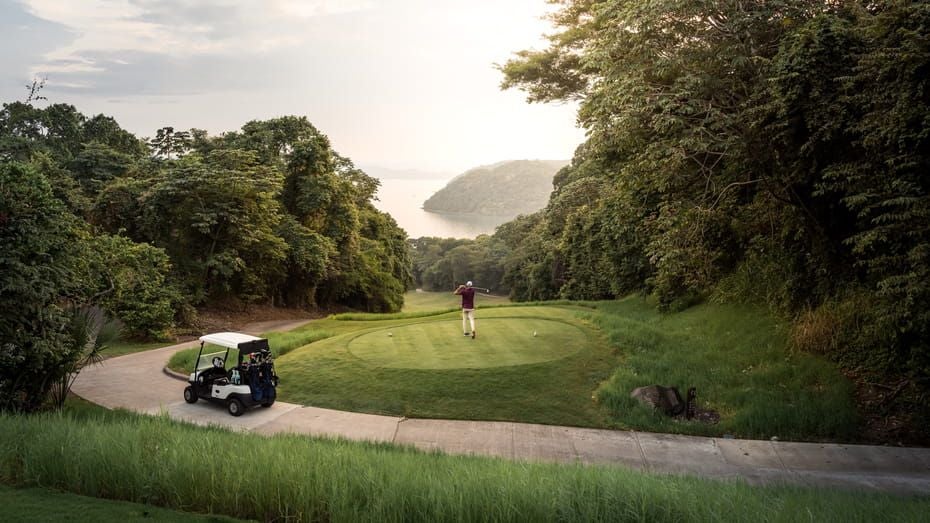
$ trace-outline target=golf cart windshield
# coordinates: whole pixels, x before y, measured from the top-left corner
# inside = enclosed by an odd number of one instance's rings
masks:
[[[216,366],[213,359],[218,358],[222,361],[222,365],[218,366],[221,368],[225,368],[227,351],[225,351],[206,354],[202,354],[199,359],[196,366],[196,371],[202,371]]]

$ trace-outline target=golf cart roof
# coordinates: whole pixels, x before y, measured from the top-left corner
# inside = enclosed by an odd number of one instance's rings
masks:
[[[208,334],[199,338],[201,341],[228,348],[234,348],[246,353],[249,353],[268,348],[267,340],[246,334],[231,332],[224,332],[220,333]]]

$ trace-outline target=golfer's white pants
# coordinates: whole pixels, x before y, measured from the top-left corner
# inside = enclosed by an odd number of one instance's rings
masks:
[[[473,332],[475,329],[475,324],[474,309],[463,309],[462,312],[463,332],[468,332],[466,321],[470,322],[471,331]]]

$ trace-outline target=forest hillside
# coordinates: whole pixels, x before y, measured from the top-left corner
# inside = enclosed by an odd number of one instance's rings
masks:
[[[568,161],[516,160],[497,163],[472,169],[454,178],[442,189],[429,198],[423,205],[424,210],[441,213],[454,213],[514,217],[535,212],[545,207],[553,188],[552,183],[554,176],[559,169],[567,165]]]

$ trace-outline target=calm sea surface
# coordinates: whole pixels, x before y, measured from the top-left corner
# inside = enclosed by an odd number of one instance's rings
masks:
[[[377,194],[380,201],[375,201],[374,205],[380,210],[390,214],[401,228],[405,229],[409,237],[414,238],[425,236],[465,238],[473,238],[481,234],[492,234],[496,226],[508,220],[506,218],[469,215],[441,214],[427,212],[422,209],[423,202],[446,185],[447,180],[420,179],[381,179],[381,185]]]

